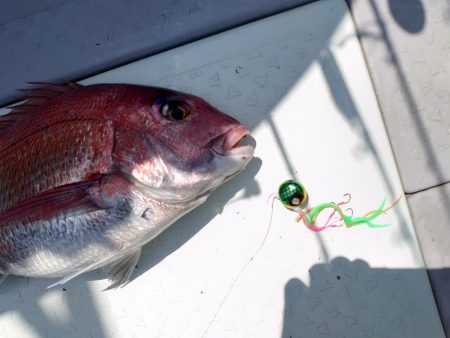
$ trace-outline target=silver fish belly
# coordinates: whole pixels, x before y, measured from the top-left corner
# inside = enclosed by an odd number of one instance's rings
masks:
[[[132,186],[128,190],[126,196],[111,199],[115,202],[103,201],[96,208],[78,208],[58,213],[47,219],[38,221],[3,224],[0,229],[0,245],[9,250],[2,250],[2,268],[6,273],[32,277],[65,277],[53,285],[62,284],[84,272],[103,267],[115,287],[127,282],[139,258],[142,246],[157,236],[179,218],[202,203],[207,197],[202,197],[189,203],[181,204],[171,204],[155,200],[148,196],[140,188]]]

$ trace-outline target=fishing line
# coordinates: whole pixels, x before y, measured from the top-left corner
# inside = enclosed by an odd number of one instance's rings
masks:
[[[329,227],[339,227],[344,225],[350,227],[361,224],[365,224],[372,228],[375,228],[387,226],[387,224],[375,224],[371,222],[381,214],[385,213],[399,203],[401,196],[393,203],[385,208],[386,199],[384,199],[380,206],[376,209],[368,212],[361,217],[353,217],[353,208],[347,208],[346,211],[351,211],[351,215],[346,215],[340,207],[347,204],[351,201],[351,194],[345,194],[346,200],[338,203],[333,202],[325,203],[306,209],[300,208],[308,201],[308,194],[302,185],[296,181],[292,180],[288,180],[281,185],[278,192],[278,196],[272,194],[268,199],[272,199],[271,204],[271,210],[269,222],[263,239],[256,251],[242,267],[234,279],[220,303],[212,318],[201,337],[205,338],[236,284],[249,265],[261,251],[268,237],[271,228],[273,216],[275,199],[280,200],[283,205],[290,210],[295,211],[298,215],[296,219],[297,222],[303,221],[304,225],[312,231],[319,232]],[[316,224],[317,217],[326,209],[331,209],[332,211],[325,224],[321,226]],[[340,216],[340,220],[344,223],[339,225],[330,222],[336,213]]]
[[[207,327],[201,337],[201,338],[205,338],[217,317],[221,309],[225,303],[231,293],[231,292],[235,285],[238,281],[241,276],[245,271],[250,263],[252,262],[262,249],[268,237],[271,228],[273,215],[274,202],[277,197],[272,194],[268,199],[272,198],[271,206],[271,210],[269,222],[263,239],[258,248],[250,258],[243,266],[237,275],[236,275],[227,292],[220,303],[217,309]]]

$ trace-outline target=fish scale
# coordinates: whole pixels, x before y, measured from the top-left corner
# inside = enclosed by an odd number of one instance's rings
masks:
[[[55,187],[79,181],[84,179],[93,173],[104,172],[112,167],[105,168],[104,163],[111,162],[112,134],[110,126],[93,121],[83,121],[79,122],[64,122],[51,126],[46,129],[53,137],[47,138],[41,134],[30,136],[19,141],[9,148],[1,153],[0,164],[2,174],[0,196],[0,211],[7,209],[18,201],[31,197]],[[90,126],[91,134],[83,135],[86,126]],[[101,142],[105,149],[100,149],[94,145]],[[40,135],[46,142],[39,140]],[[65,124],[65,128],[60,127]],[[17,160],[13,159],[18,156]]]

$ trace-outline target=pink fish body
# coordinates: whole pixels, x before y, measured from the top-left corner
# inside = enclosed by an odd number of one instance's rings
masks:
[[[102,267],[116,286],[127,282],[140,255],[141,247],[155,237],[180,217],[202,203],[213,190],[244,169],[253,156],[254,146],[242,140],[248,135],[248,129],[234,119],[220,112],[199,97],[161,88],[116,84],[103,84],[84,87],[76,84],[52,85],[29,91],[26,102],[13,108],[10,114],[0,117],[0,274],[3,279],[9,274],[33,277],[63,277],[57,285],[87,271]]]

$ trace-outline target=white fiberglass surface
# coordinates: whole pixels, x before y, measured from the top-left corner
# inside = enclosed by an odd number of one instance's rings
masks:
[[[63,287],[45,290],[54,281],[9,277],[1,287],[0,331],[4,337],[74,337],[83,336],[102,337],[427,337],[444,336],[405,200],[379,218],[379,223],[390,223],[389,227],[374,229],[365,226],[332,228],[316,234],[295,221],[295,215],[275,200],[271,227],[266,237],[271,211],[268,199],[283,181],[291,178],[301,181],[309,193],[309,205],[342,200],[347,192],[353,197],[349,205],[356,216],[377,208],[384,198],[393,203],[403,192],[374,93],[349,13],[344,1],[321,1],[222,33],[110,71],[86,80],[81,83],[130,83],[168,87],[198,95],[249,127],[257,145],[254,159],[244,172],[215,191],[203,205],[184,217],[145,248],[131,282],[119,290],[101,291],[109,285],[101,271],[91,272],[73,280]]]

